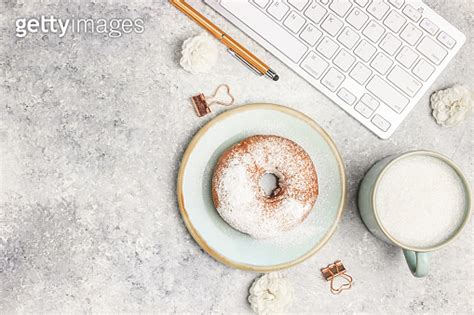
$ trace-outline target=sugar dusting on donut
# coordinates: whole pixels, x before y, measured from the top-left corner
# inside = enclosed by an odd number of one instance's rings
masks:
[[[299,145],[288,139],[277,136],[257,135],[245,139],[224,152],[217,163],[214,173],[212,185],[212,194],[215,206],[221,217],[234,228],[255,238],[269,238],[277,236],[293,228],[304,221],[314,206],[318,193],[318,184],[316,171],[310,157]],[[271,196],[267,196],[259,184],[260,178],[267,173],[275,174],[278,179],[278,187]]]

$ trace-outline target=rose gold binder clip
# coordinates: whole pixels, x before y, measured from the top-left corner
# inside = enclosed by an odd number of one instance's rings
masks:
[[[202,93],[192,97],[192,102],[195,110],[198,117],[203,117],[211,112],[210,106],[215,104],[225,106],[231,106],[234,102],[234,98],[230,91],[230,87],[226,84],[220,84],[217,88],[212,96],[206,96]],[[226,96],[230,99],[226,102],[222,100],[220,100],[217,96],[221,89],[225,89]]]
[[[347,274],[344,266],[340,260],[338,260],[332,264],[328,265],[326,268],[322,268],[321,271],[323,275],[327,281],[331,281],[330,285],[330,289],[333,294],[340,294],[343,290],[347,290],[351,288],[353,280],[351,276]],[[340,277],[344,278],[347,282],[345,282],[337,288],[334,287],[334,280],[336,277]]]

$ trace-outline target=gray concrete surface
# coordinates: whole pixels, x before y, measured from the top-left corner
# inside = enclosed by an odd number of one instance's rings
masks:
[[[322,125],[334,138],[344,158],[349,186],[348,201],[343,218],[335,235],[323,249],[304,263],[283,272],[293,284],[297,292],[293,312],[330,313],[353,312],[374,313],[472,313],[474,292],[473,259],[473,226],[471,221],[459,240],[432,255],[432,273],[424,279],[416,279],[410,275],[400,250],[375,239],[362,224],[355,202],[358,185],[364,173],[377,160],[390,154],[421,148],[439,151],[455,160],[465,171],[472,183],[473,118],[452,129],[441,128],[431,119],[427,93],[390,140],[381,141],[299,77],[204,5],[194,2],[209,16],[278,70],[282,78],[278,83],[256,77],[232,58],[219,46],[219,65],[211,75],[192,76],[178,67],[179,47],[184,39],[200,32],[199,28],[165,1],[45,1],[1,0],[0,5],[0,141],[1,145],[0,236],[0,313],[31,312],[85,313],[106,312],[251,313],[246,300],[248,287],[257,274],[229,268],[213,260],[198,247],[187,232],[178,212],[175,185],[180,158],[193,134],[212,117],[197,119],[188,98],[199,92],[211,92],[218,84],[226,82],[233,88],[238,104],[257,102],[280,103],[304,112]],[[14,22],[16,18],[37,16],[41,14],[97,18],[142,17],[145,21],[145,32],[111,39],[95,34],[67,34],[64,38],[36,33],[19,40],[15,35]],[[427,2],[468,35],[467,43],[429,92],[458,83],[474,83],[472,34],[474,3],[467,0]],[[319,268],[341,258],[355,280],[353,289],[338,296],[330,295],[327,283],[321,279]]]

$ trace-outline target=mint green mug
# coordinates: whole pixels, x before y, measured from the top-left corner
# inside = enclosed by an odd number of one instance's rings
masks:
[[[359,209],[363,222],[374,236],[388,243],[402,248],[405,257],[408,265],[412,273],[415,277],[423,277],[427,275],[429,271],[429,262],[430,252],[437,250],[445,246],[458,236],[469,220],[471,209],[471,191],[467,180],[459,168],[448,158],[436,152],[419,150],[387,157],[379,161],[371,167],[360,184],[358,202]],[[464,200],[464,208],[460,214],[460,219],[454,230],[445,238],[437,243],[427,246],[417,246],[405,244],[390,233],[384,225],[377,207],[377,193],[381,179],[386,173],[388,169],[404,159],[415,156],[420,157],[430,157],[445,163],[453,170],[458,177],[463,190]]]

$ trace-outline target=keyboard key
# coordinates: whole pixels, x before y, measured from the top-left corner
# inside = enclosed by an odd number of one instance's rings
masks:
[[[378,41],[385,31],[385,29],[376,22],[372,20],[368,23],[363,32],[363,34],[367,36],[371,41],[375,43]]]
[[[368,94],[364,94],[360,100],[363,103],[373,110],[376,110],[380,103],[379,101],[370,95]]]
[[[368,19],[368,15],[366,14],[358,8],[354,8],[348,16],[347,15],[346,21],[356,29],[359,30],[361,29]]]
[[[316,49],[325,57],[329,59],[331,59],[339,47],[340,46],[327,37],[324,37],[322,41],[319,44]]]
[[[376,48],[367,41],[363,39],[359,44],[354,51],[354,53],[367,63],[374,54],[375,54],[376,50]]]
[[[400,46],[401,46],[402,42],[396,37],[390,33],[387,33],[385,37],[384,37],[379,45],[379,47],[391,56],[393,56]]]
[[[372,93],[379,99],[397,113],[401,113],[406,107],[409,103],[409,99],[396,90],[396,89],[389,84],[378,76],[374,76],[369,82],[366,87]]]
[[[327,11],[326,9],[317,3],[313,1],[309,7],[306,10],[304,14],[315,23],[318,24],[322,19],[323,18]]]
[[[359,39],[360,37],[357,33],[347,26],[341,33],[338,38],[337,38],[339,42],[347,48],[352,49],[355,45]]]
[[[221,0],[221,4],[227,11],[240,19],[242,23],[246,24],[251,29],[269,42],[283,54],[296,63],[300,60],[307,51],[307,47],[299,40],[293,36],[286,30],[275,22],[261,11],[249,2],[230,0]]]
[[[343,49],[341,49],[333,61],[335,65],[345,72],[349,70],[349,69],[352,65],[354,63],[355,59],[351,54]]]
[[[426,36],[425,36],[419,44],[418,43],[417,50],[419,51],[431,61],[437,65],[441,64],[441,63],[447,55],[447,51],[444,49],[432,39]]]
[[[349,75],[357,82],[362,85],[368,80],[372,73],[372,72],[369,68],[362,64],[363,63],[358,62],[354,67],[350,73]]]
[[[377,114],[371,119],[372,123],[380,129],[385,132],[390,128],[391,124],[385,119],[381,116]]]
[[[359,101],[354,108],[355,108],[356,111],[360,113],[363,117],[368,118],[372,115],[374,111],[371,109],[366,105],[360,101]]]
[[[404,2],[404,0],[389,0],[389,3],[393,5],[395,7],[399,9],[403,6]]]
[[[334,68],[331,68],[326,74],[320,82],[330,90],[334,92],[340,85],[344,80],[345,76],[340,72]]]
[[[437,39],[444,45],[449,48],[453,48],[455,46],[456,42],[455,40],[446,33],[445,32],[442,32],[438,35]]]
[[[264,8],[267,6],[270,1],[271,0],[253,0],[253,2],[259,6],[259,7]]]
[[[301,64],[302,68],[316,79],[318,79],[324,72],[328,66],[329,65],[327,61],[326,61],[321,57],[315,53],[314,52],[310,52]]]
[[[374,0],[369,6],[367,10],[369,13],[370,14],[376,18],[376,19],[381,20],[384,15],[386,14],[390,7],[386,3],[381,0]]]
[[[421,13],[412,6],[408,4],[403,10],[402,12],[409,18],[413,21],[416,22],[421,18]]]
[[[275,1],[271,3],[271,4],[267,10],[270,15],[271,15],[276,19],[280,21],[285,15],[289,10],[289,6],[285,4],[282,0],[275,0]]]
[[[334,36],[339,32],[343,25],[343,22],[336,18],[334,15],[330,14],[324,21],[321,25],[322,30],[323,29],[331,35]]]
[[[304,9],[304,7],[308,4],[309,0],[288,0],[288,3],[294,7],[298,10],[300,11]]]
[[[355,96],[346,89],[345,88],[341,88],[337,94],[339,97],[340,98],[349,105],[351,105],[355,102],[356,98]]]
[[[412,24],[408,24],[403,30],[400,35],[401,38],[411,45],[415,45],[415,43],[419,40],[422,35],[422,31],[417,28]]]
[[[293,10],[287,17],[284,22],[283,24],[289,28],[292,32],[297,33],[300,31],[304,24],[305,24],[306,20]]]
[[[350,1],[344,0],[334,0],[329,7],[331,10],[335,12],[338,16],[343,17],[344,17],[351,7],[352,5]]]
[[[422,84],[415,79],[415,78],[398,66],[395,66],[386,78],[408,95],[412,97],[419,91],[422,86]]]
[[[359,6],[364,7],[366,6],[369,1],[370,0],[355,0],[355,1]]]
[[[401,64],[407,68],[411,68],[414,63],[417,59],[418,58],[418,54],[416,53],[411,49],[406,46],[404,46],[400,51],[396,57],[396,60],[400,62]]]
[[[420,27],[427,31],[429,34],[434,35],[436,34],[439,29],[435,24],[428,19],[426,18],[424,18],[420,23]]]
[[[313,47],[322,35],[322,32],[313,25],[308,23],[306,27],[300,35],[301,38],[307,43]]]
[[[398,33],[407,20],[400,14],[394,10],[389,13],[389,14],[385,19],[383,23],[385,25],[391,30],[396,33]]]
[[[423,59],[420,59],[418,63],[415,66],[412,71],[417,77],[424,81],[427,81],[431,75],[432,75],[435,70],[433,66]]]
[[[392,66],[393,62],[392,60],[382,53],[378,53],[375,57],[371,63],[372,68],[373,68],[378,72],[383,75],[387,72],[390,67]]]

